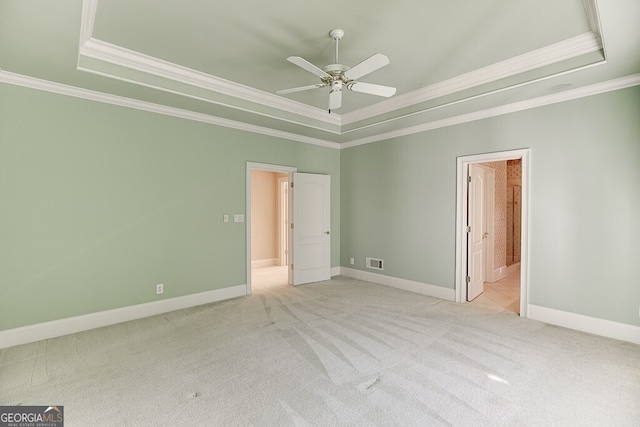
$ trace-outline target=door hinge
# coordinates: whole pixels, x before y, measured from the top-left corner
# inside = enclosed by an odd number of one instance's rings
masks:
[[[292,264],[294,263],[290,264],[291,268],[291,270],[294,270],[294,264]]]
[[[471,231],[471,226],[467,226],[467,233],[470,233]]]
[[[291,188],[294,188],[294,183],[292,180],[291,184]]]
[[[291,223],[291,229],[294,229],[294,223]]]
[[[470,276],[466,276],[466,283],[470,283],[471,279]]]
[[[470,175],[469,175],[467,180],[469,184],[470,183],[471,183],[472,180]]]

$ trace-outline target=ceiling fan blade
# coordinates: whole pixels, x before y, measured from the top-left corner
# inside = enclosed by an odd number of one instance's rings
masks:
[[[315,85],[310,85],[306,86],[287,89],[279,90],[275,93],[278,94],[285,94],[303,91],[319,88],[327,86],[326,84],[313,84]]]
[[[348,85],[348,87],[351,91],[358,92],[374,95],[385,97],[389,97],[393,96],[396,92],[396,88],[387,86],[380,85],[361,82],[354,82]]]
[[[318,67],[309,62],[301,57],[297,56],[291,56],[286,59],[290,62],[321,78],[331,78],[331,76],[327,73]]]
[[[342,103],[342,90],[334,90],[330,92],[329,99],[329,111],[338,109],[341,107]]]
[[[344,75],[348,80],[356,80],[361,77],[381,68],[389,64],[390,62],[389,58],[385,55],[378,53],[366,59],[352,68],[345,72]]]

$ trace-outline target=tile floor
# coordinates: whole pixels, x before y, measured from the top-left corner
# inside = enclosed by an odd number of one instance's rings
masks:
[[[495,282],[484,282],[484,292],[471,302],[472,304],[515,313],[519,313],[520,309],[520,264],[510,267],[506,277]]]

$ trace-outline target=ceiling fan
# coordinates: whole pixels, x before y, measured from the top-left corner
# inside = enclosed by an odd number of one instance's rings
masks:
[[[356,80],[391,63],[386,55],[377,53],[356,65],[352,68],[339,63],[338,51],[339,47],[339,42],[344,35],[344,31],[340,29],[334,29],[328,35],[335,40],[335,63],[328,65],[321,69],[299,56],[291,56],[286,59],[292,63],[319,77],[322,82],[317,84],[280,90],[275,93],[280,94],[285,94],[325,87],[330,87],[328,112],[342,107],[342,89],[345,87],[351,91],[365,93],[385,97],[392,97],[396,92],[396,88],[392,87],[360,82]]]

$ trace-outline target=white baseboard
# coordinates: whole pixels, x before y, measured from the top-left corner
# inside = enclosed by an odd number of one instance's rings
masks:
[[[424,283],[384,275],[345,267],[340,267],[340,274],[360,280],[368,281],[374,283],[413,292],[425,295],[439,298],[451,301],[455,301],[455,290],[441,287]]]
[[[273,259],[269,259],[253,260],[251,262],[251,268],[260,268],[278,265],[279,260],[276,258],[271,258]]]
[[[528,318],[559,326],[606,337],[638,344],[640,344],[640,326],[636,326],[607,320],[587,316],[563,311],[529,304],[528,307]]]
[[[498,268],[495,268],[492,272],[492,276],[490,281],[488,282],[495,282],[507,276],[508,272],[508,267],[505,265]]]
[[[511,264],[506,267],[507,269],[506,274],[508,275],[512,273],[515,270],[519,268],[520,268],[520,261],[518,261],[516,262]]]
[[[238,285],[236,286],[209,291],[147,303],[93,313],[6,330],[0,332],[0,349],[47,339],[115,324],[147,317],[168,312],[210,303],[246,295],[247,285]]]
[[[334,277],[339,275],[342,274],[341,271],[341,267],[332,267],[331,270],[331,277]]]

